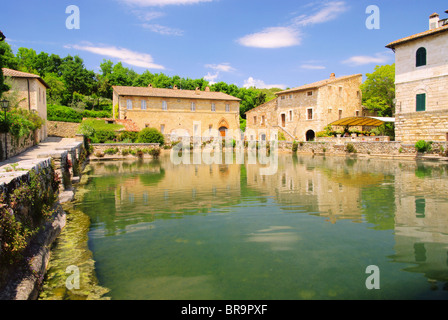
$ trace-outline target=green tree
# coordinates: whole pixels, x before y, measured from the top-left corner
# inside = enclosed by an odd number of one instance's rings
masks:
[[[362,94],[363,96],[362,101],[363,105],[367,107],[370,110],[378,112],[378,116],[392,116],[395,112],[394,100],[395,98],[395,64],[390,65],[376,66],[373,73],[366,74],[367,79],[361,86]]]
[[[54,73],[48,73],[43,77],[44,81],[51,87],[47,90],[48,98],[48,102],[51,104],[60,104],[63,99],[64,95],[64,93],[66,90],[65,84],[63,78]]]

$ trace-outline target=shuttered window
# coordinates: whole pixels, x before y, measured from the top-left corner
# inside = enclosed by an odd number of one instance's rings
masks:
[[[425,111],[426,109],[426,94],[418,94],[416,97],[416,111]]]
[[[425,66],[427,63],[427,53],[425,48],[423,47],[422,47],[418,49],[416,55],[416,67]]]

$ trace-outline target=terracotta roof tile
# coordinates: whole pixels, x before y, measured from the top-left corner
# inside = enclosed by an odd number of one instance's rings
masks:
[[[178,98],[198,99],[219,100],[240,101],[241,99],[231,96],[221,92],[199,91],[191,90],[169,89],[146,87],[136,87],[114,86],[113,89],[118,95],[125,96],[134,96],[155,97]]]
[[[39,75],[23,72],[11,69],[6,68],[2,68],[3,74],[4,76],[16,78],[35,78],[39,80],[42,84],[48,88],[50,88],[50,87]]]
[[[386,45],[387,48],[393,49],[397,45],[407,42],[424,37],[442,32],[448,31],[448,24],[444,26],[440,27],[422,32],[414,35],[397,40]]]
[[[362,76],[362,74],[358,74],[354,75],[344,76],[336,78],[331,78],[323,80],[309,84],[294,88],[283,91],[277,92],[276,95],[279,95],[292,92],[310,89],[318,88],[329,84],[354,77]]]

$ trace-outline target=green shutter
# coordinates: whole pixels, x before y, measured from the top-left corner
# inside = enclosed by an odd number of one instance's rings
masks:
[[[426,109],[426,94],[418,94],[416,97],[416,111],[425,111]]]

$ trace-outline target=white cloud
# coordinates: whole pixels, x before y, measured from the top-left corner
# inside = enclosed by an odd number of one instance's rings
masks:
[[[212,85],[216,83],[216,79],[218,78],[219,74],[220,73],[212,74],[210,72],[205,76],[203,78],[204,80],[209,81],[209,84]]]
[[[132,13],[139,19],[143,21],[148,22],[155,19],[165,16],[165,13],[156,11],[145,12],[143,11],[133,10]]]
[[[204,66],[207,68],[209,68],[217,71],[226,72],[231,72],[236,70],[232,67],[231,67],[229,63],[222,63],[220,64],[208,64]]]
[[[210,2],[214,0],[120,0],[120,1],[130,5],[133,5],[142,7],[161,6],[159,7],[170,5],[187,5],[200,3],[205,2]]]
[[[364,55],[350,57],[349,59],[342,61],[342,63],[352,66],[358,66],[370,64],[381,64],[385,63],[389,61],[391,57],[392,56],[384,53],[378,53],[373,56],[362,56]]]
[[[289,25],[277,27],[272,27],[266,28],[260,32],[249,34],[237,40],[242,46],[261,48],[279,48],[300,45],[302,41],[302,33],[301,29],[306,26],[326,22],[335,19],[349,9],[345,1],[331,1],[321,4],[320,2],[312,3],[306,6],[307,8],[314,7],[313,14],[303,14],[296,17],[290,21]]]
[[[144,23],[146,24],[142,24],[142,27],[146,28],[144,29],[149,29],[150,31],[164,35],[168,35],[181,36],[183,35],[183,30],[168,27],[157,24],[148,24]]]
[[[73,49],[85,51],[93,53],[99,55],[107,57],[115,58],[122,62],[133,66],[146,68],[149,69],[166,69],[162,66],[154,63],[151,55],[146,53],[135,52],[125,48],[121,48],[112,46],[107,47],[103,46],[83,45],[66,45],[65,48],[69,49]]]
[[[247,35],[239,39],[238,41],[241,45],[249,47],[264,48],[278,48],[295,46],[301,44],[300,31],[293,28],[287,27],[270,27],[272,28],[267,28],[260,32],[252,34]]]
[[[302,69],[315,70],[321,70],[326,69],[326,67],[321,65],[306,64],[302,64],[301,67]]]
[[[265,81],[254,79],[253,77],[249,77],[248,79],[244,81],[244,83],[243,87],[247,88],[252,87],[253,87],[260,89],[264,89],[277,88],[285,89],[286,87],[286,85],[280,84],[275,84],[269,85],[264,82]]]
[[[303,14],[293,19],[293,24],[297,26],[304,26],[321,23],[336,19],[338,16],[348,10],[348,6],[346,5],[345,1],[334,1],[328,2],[322,4],[317,7],[317,12],[310,15]]]

